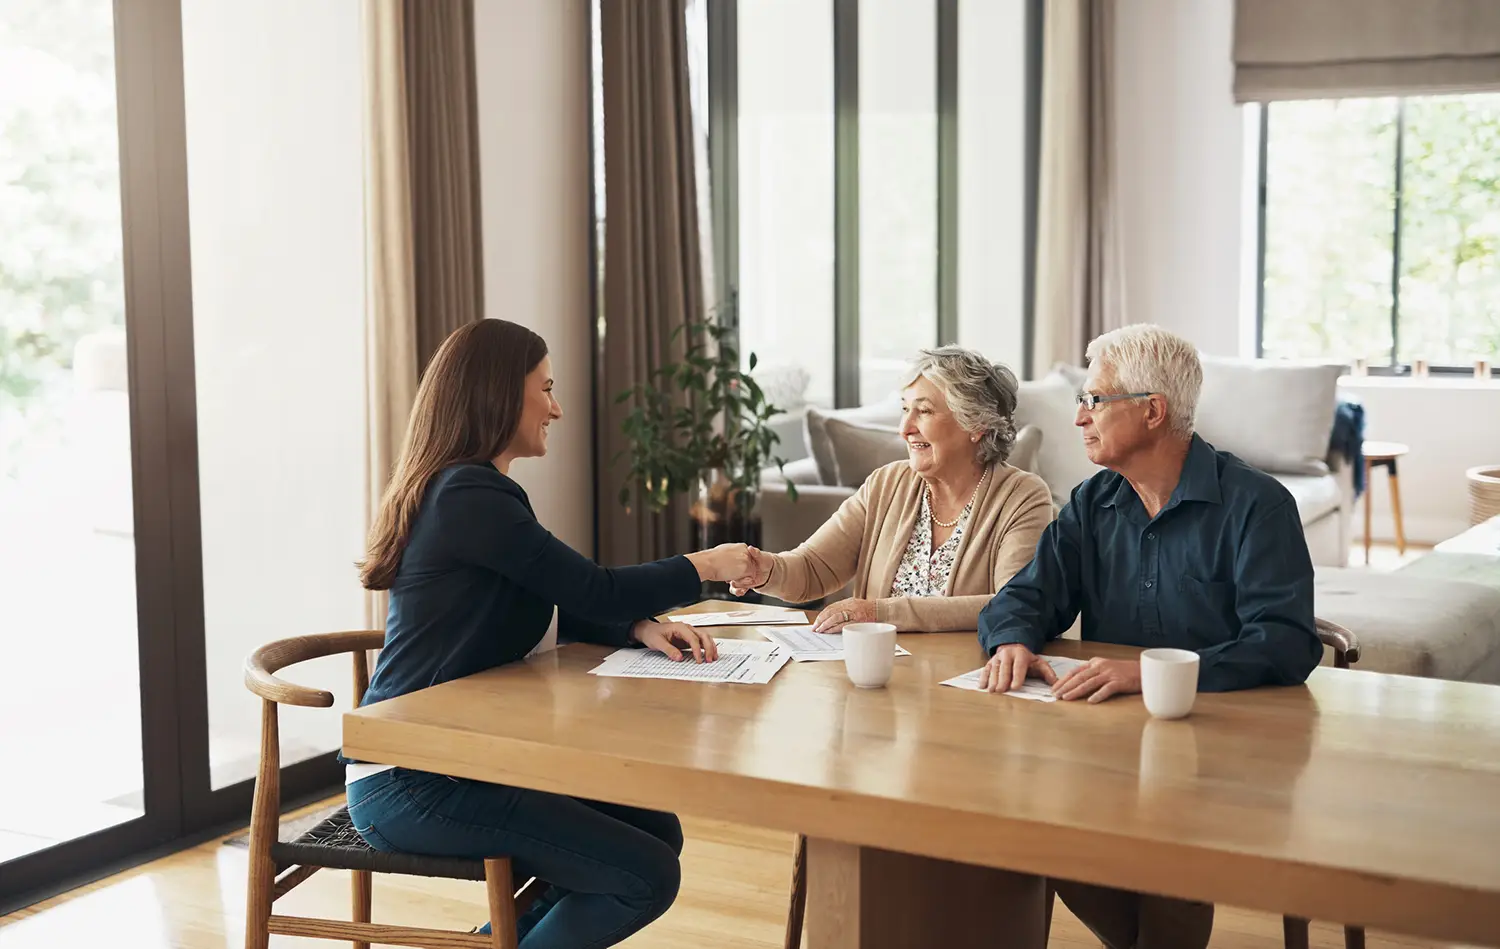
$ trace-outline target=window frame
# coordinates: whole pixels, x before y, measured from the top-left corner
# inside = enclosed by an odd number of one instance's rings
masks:
[[[1397,97],[1396,145],[1393,151],[1394,168],[1391,270],[1391,348],[1388,363],[1366,366],[1368,376],[1415,377],[1412,363],[1400,361],[1400,281],[1402,258],[1403,171],[1405,148],[1407,96]],[[1255,357],[1265,358],[1265,295],[1270,114],[1274,102],[1264,102],[1259,105],[1258,141],[1257,220],[1255,331]],[[1473,366],[1428,364],[1428,376],[1464,377],[1474,374]]]
[[[859,135],[858,0],[833,0],[834,32],[834,328],[834,401],[836,409],[860,405],[859,194]],[[709,142],[715,278],[722,300],[722,321],[739,335],[738,55],[737,0],[717,0],[708,5]],[[936,7],[937,217],[936,278],[937,316],[932,345],[958,342],[958,48],[959,0],[930,0]],[[1039,101],[1039,82],[1028,89],[1028,183],[1033,181],[1038,128],[1030,121],[1033,100]],[[1040,74],[1040,0],[1027,0],[1028,26],[1035,22],[1035,73]],[[1034,255],[1035,203],[1029,188],[1027,211],[1027,257]],[[1030,338],[1030,304],[1027,298],[1024,333]],[[1033,60],[1028,36],[1028,75]]]

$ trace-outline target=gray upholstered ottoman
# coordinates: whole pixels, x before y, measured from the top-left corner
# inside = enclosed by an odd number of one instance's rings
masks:
[[[1348,568],[1319,567],[1316,572],[1315,609],[1318,616],[1350,628],[1359,640],[1361,656],[1356,669],[1443,679],[1500,684],[1500,587],[1452,578],[1442,569],[1447,565],[1435,562],[1420,568],[1387,573]],[[1433,554],[1413,563],[1413,567],[1439,555]]]

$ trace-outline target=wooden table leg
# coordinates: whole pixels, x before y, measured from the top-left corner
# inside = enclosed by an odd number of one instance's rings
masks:
[[[907,949],[914,946],[940,946],[946,949],[988,949],[999,944],[1020,949],[1042,949],[1045,945],[1045,881],[1038,877],[812,838],[808,839],[807,937],[809,949]]]
[[[1393,513],[1398,552],[1404,556],[1406,549],[1397,468],[1396,462],[1392,460],[1389,466],[1389,475],[1388,479]]]
[[[1371,545],[1372,483],[1372,466],[1367,458],[1364,464],[1364,482],[1364,529],[1363,533],[1364,561],[1367,566],[1370,562]]]

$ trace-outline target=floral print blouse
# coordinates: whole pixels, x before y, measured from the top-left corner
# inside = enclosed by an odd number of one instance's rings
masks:
[[[893,582],[891,597],[936,597],[945,595],[950,574],[970,516],[972,503],[964,509],[950,537],[936,550],[932,550],[931,512],[928,493],[924,491],[921,510]]]

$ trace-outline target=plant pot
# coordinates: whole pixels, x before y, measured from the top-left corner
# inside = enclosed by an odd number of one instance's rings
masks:
[[[689,523],[693,549],[703,550],[727,543],[744,543],[759,547],[761,543],[762,525],[754,493],[736,488],[721,469],[714,469],[701,473],[689,509]]]

